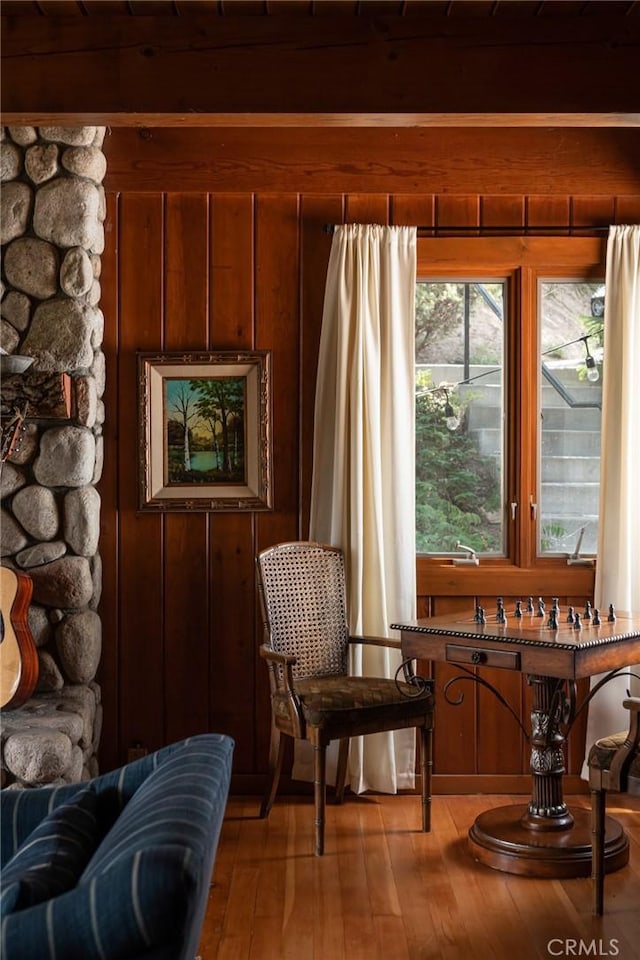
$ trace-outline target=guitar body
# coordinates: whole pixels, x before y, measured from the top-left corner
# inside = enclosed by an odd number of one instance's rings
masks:
[[[26,701],[32,694],[38,679],[38,660],[36,647],[28,623],[28,613],[32,592],[32,581],[28,575],[0,566],[0,708],[16,708]]]

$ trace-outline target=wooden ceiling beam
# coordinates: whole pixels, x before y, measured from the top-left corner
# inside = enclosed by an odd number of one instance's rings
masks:
[[[2,16],[2,107],[5,123],[75,117],[114,124],[161,117],[174,125],[226,124],[234,114],[254,125],[261,118],[283,125],[287,118],[301,126],[323,117],[324,124],[376,122],[401,115],[412,125],[430,124],[435,116],[494,118],[506,114],[515,117],[569,116],[620,117],[637,119],[637,65],[640,60],[640,18],[617,16],[531,18],[524,27],[520,18],[392,17],[307,17],[274,15],[266,17],[52,17]]]
[[[95,111],[88,113],[53,113],[41,110],[3,111],[3,123],[14,126],[43,125],[61,126],[94,125],[117,127],[148,128],[152,127],[193,128],[352,128],[356,127],[373,128],[449,128],[453,127],[470,128],[603,128],[640,127],[640,113],[421,113],[400,114],[396,113],[215,113],[182,114],[178,113],[99,113]]]

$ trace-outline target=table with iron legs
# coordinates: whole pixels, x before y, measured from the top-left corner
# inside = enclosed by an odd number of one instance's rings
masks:
[[[460,667],[464,677],[472,676],[491,690],[508,707],[498,691],[476,673],[476,668],[493,667],[523,672],[532,686],[533,698],[529,739],[531,750],[532,793],[528,804],[500,806],[480,814],[469,830],[469,846],[474,857],[482,863],[505,872],[537,877],[567,877],[588,876],[591,871],[591,825],[588,811],[568,809],[563,797],[564,743],[575,718],[603,685],[630,665],[640,663],[640,615],[612,619],[587,617],[577,626],[560,615],[551,627],[546,615],[534,610],[515,617],[510,611],[502,623],[475,610],[467,614],[450,614],[391,625],[401,632],[402,658],[445,662]],[[628,840],[618,822],[608,816],[605,849],[605,866],[608,873],[628,863]],[[580,705],[576,700],[576,681],[601,674],[605,675]]]

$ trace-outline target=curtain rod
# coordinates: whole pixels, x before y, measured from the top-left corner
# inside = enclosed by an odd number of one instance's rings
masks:
[[[538,235],[542,236],[556,234],[568,236],[590,234],[607,233],[611,225],[592,225],[568,226],[562,225],[520,226],[507,225],[503,226],[489,226],[451,225],[434,226],[418,225],[416,229],[419,235],[436,235],[442,233],[466,233],[477,235],[515,236],[520,235]],[[331,234],[335,231],[335,224],[324,224],[324,232]]]

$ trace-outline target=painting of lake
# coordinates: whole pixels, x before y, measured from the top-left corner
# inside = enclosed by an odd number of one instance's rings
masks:
[[[164,382],[165,476],[166,485],[182,485],[187,484],[226,485],[246,482],[245,455],[246,413],[246,377],[221,377],[188,379],[165,377]]]

